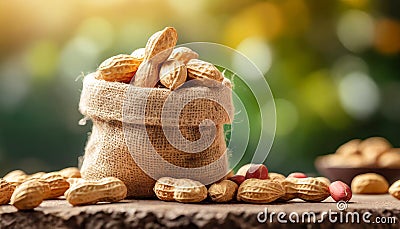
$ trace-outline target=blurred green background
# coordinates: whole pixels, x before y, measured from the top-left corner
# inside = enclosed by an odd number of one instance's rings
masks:
[[[103,60],[115,54],[128,53],[139,47],[143,47],[151,34],[167,26],[174,26],[180,35],[178,43],[205,41],[220,43],[239,50],[255,62],[264,74],[274,95],[277,112],[277,131],[275,141],[266,163],[271,170],[286,173],[293,171],[316,172],[313,163],[315,156],[332,152],[341,144],[352,138],[364,138],[370,136],[383,136],[400,148],[400,1],[360,0],[283,0],[267,1],[245,0],[209,0],[187,1],[182,0],[98,1],[73,0],[69,1],[15,1],[0,1],[0,174],[19,168],[29,172],[56,170],[66,166],[78,165],[78,156],[82,155],[90,125],[79,127],[78,122],[82,117],[78,110],[78,104],[82,83],[78,76],[94,71]],[[255,145],[251,142],[249,149]],[[256,106],[250,101],[250,106]]]

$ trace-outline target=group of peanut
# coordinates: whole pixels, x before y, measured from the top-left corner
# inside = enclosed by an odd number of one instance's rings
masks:
[[[96,78],[114,82],[131,83],[138,87],[163,87],[174,90],[181,86],[187,81],[192,79],[205,80],[213,80],[218,82],[222,82],[224,78],[222,73],[212,64],[198,59],[199,54],[187,47],[179,47],[174,49],[177,42],[178,36],[174,27],[166,27],[166,28],[153,34],[147,42],[145,48],[140,48],[133,51],[131,55],[125,54],[121,54],[111,57],[103,62],[98,68],[96,73]]]
[[[358,139],[354,139],[347,142],[339,147],[334,154],[331,154],[319,157],[317,160],[324,163],[324,165],[328,167],[365,168],[389,168],[396,169],[400,168],[400,148],[394,148],[390,142],[386,139],[381,137],[371,137],[364,140]],[[394,183],[389,187],[388,181],[381,175],[374,173],[366,173],[354,177],[351,184],[352,191],[357,194],[380,194],[389,193],[396,198],[400,200],[400,180]]]
[[[348,201],[352,198],[352,193],[350,189],[345,183],[338,181],[331,183],[326,177],[308,177],[302,173],[293,173],[286,177],[277,173],[268,173],[267,166],[260,164],[249,164],[240,168],[236,175],[232,175],[221,181],[215,183],[208,187],[199,182],[188,179],[177,179],[169,177],[159,178],[154,187],[154,191],[156,195],[160,200],[169,201],[176,201],[185,203],[200,202],[204,200],[208,197],[215,202],[228,202],[234,200],[252,203],[268,203],[276,201],[288,201],[297,198],[307,201],[314,202],[319,202],[324,200],[330,196],[336,201]]]
[[[380,137],[372,137],[364,140],[354,139],[344,144],[338,148],[334,154],[322,156],[317,160],[319,160],[329,167],[352,167],[356,168],[365,167],[388,168],[400,168],[400,148],[394,148],[389,141],[384,138]]]
[[[127,193],[127,189],[124,183],[120,180],[113,177],[109,177],[94,181],[90,181],[82,179],[78,168],[72,167],[49,173],[41,172],[29,175],[20,170],[13,171],[4,176],[0,181],[0,206],[9,203],[19,210],[29,210],[38,207],[45,199],[55,199],[64,196],[67,201],[72,205],[77,205],[94,204],[98,202],[116,202],[125,198]]]

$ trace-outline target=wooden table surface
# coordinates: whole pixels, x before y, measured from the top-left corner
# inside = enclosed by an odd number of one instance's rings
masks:
[[[157,200],[125,200],[119,203],[104,203],[87,206],[73,207],[64,200],[49,200],[45,201],[33,211],[17,211],[12,205],[4,205],[0,207],[0,228],[167,228],[264,228],[268,227],[285,228],[400,228],[400,201],[389,195],[355,195],[345,211],[340,211],[336,203],[330,198],[321,203],[309,203],[299,200],[295,200],[285,203],[261,204],[250,204],[240,203],[218,204],[208,202],[197,204],[185,204],[173,202],[165,202]],[[359,214],[359,222],[351,223],[351,215],[345,215],[349,212]],[[301,217],[303,213],[314,213],[315,217],[309,219],[307,214],[304,214],[304,222]],[[336,223],[332,223],[335,218],[329,219],[329,210],[336,216]],[[289,217],[290,213],[293,221],[297,220],[295,215],[299,215],[299,222],[291,223]],[[371,222],[363,222],[362,215],[370,216],[365,218]],[[279,213],[281,214],[281,222],[276,218]],[[266,220],[264,212],[268,212],[269,216]],[[311,223],[313,219],[317,220],[315,224]],[[350,222],[346,224],[346,216]],[[340,213],[343,218],[340,222]],[[287,224],[282,220],[287,219]],[[379,222],[386,221],[386,223],[378,223]]]

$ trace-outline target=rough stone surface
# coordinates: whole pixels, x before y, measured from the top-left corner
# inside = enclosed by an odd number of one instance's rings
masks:
[[[322,213],[330,210],[340,212],[335,202],[330,198],[321,203],[307,203],[300,200],[291,201],[287,203],[257,204],[232,203],[226,204],[203,203],[199,204],[185,204],[173,202],[164,202],[156,200],[125,200],[119,203],[109,204],[105,203],[87,206],[73,207],[64,200],[49,200],[45,201],[33,211],[17,211],[13,206],[7,205],[0,206],[0,228],[118,228],[234,228],[264,228],[268,227],[283,228],[400,228],[400,201],[388,195],[355,195],[344,213],[348,212],[371,213],[371,222],[378,217],[386,216],[393,217],[397,222],[393,224],[364,223],[354,224],[332,224],[325,214],[323,222],[314,224],[302,223],[290,223],[284,224],[277,222],[277,218],[272,222],[261,223],[257,221],[257,214],[267,208],[269,213],[282,211],[287,213],[294,212],[300,213],[307,212],[315,212],[317,220],[321,219]]]

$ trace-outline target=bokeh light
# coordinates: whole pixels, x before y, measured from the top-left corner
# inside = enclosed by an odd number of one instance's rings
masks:
[[[77,164],[77,158],[83,154],[90,126],[79,126],[78,122],[83,116],[77,111],[83,75],[96,70],[102,61],[113,55],[124,53],[128,54],[137,48],[144,47],[150,35],[166,26],[175,26],[179,34],[178,44],[201,41],[220,43],[240,51],[258,66],[267,81],[276,100],[277,128],[275,142],[266,162],[273,171],[287,173],[296,169],[315,173],[313,162],[316,156],[333,151],[342,143],[351,138],[362,138],[375,135],[387,137],[395,147],[400,147],[398,127],[400,120],[400,13],[397,1],[343,0],[338,1],[272,0],[217,1],[201,0],[190,2],[179,0],[126,1],[82,1],[78,0],[62,1],[39,0],[35,1],[0,1],[0,90],[0,174],[22,166],[28,173],[40,170],[53,170]],[[237,83],[234,89],[243,99],[252,116],[249,120],[255,132],[260,132],[261,117],[257,111],[258,105],[251,96],[249,88]],[[247,163],[257,142],[251,138],[246,154],[241,164]],[[242,63],[237,60],[219,56],[215,58],[239,68]],[[271,105],[270,101],[260,106],[267,115]],[[249,80],[256,80],[251,73],[242,76]],[[271,117],[265,116],[264,121],[269,122]]]
[[[27,96],[31,86],[30,82],[31,80],[26,66],[19,59],[22,57],[15,56],[1,63],[0,68],[0,81],[1,79],[0,88],[0,106],[3,110],[11,112],[15,109],[17,109],[20,104],[24,102],[25,97]]]
[[[340,19],[337,26],[337,34],[339,39],[343,45],[345,47],[349,50],[355,52],[361,52],[370,47],[373,42],[374,28],[374,22],[371,16],[365,12],[357,10],[350,10],[343,14]]]
[[[237,46],[236,50],[242,53],[250,59],[260,69],[263,74],[266,74],[270,68],[272,63],[272,55],[271,50],[266,41],[259,37],[251,37],[244,40]],[[242,69],[246,72],[246,66],[244,66],[240,58],[234,58],[239,56],[233,56],[233,65],[237,68]],[[245,76],[252,76],[252,74],[248,74]]]
[[[340,100],[345,111],[355,119],[364,119],[369,117],[376,112],[379,106],[380,99],[380,95],[379,90],[376,84],[369,76],[364,73],[357,72],[353,72],[345,76],[341,81],[339,86],[339,90]]]
[[[283,20],[281,10],[274,4],[270,2],[261,2],[250,6],[242,11],[236,15],[235,14],[226,27],[225,34],[226,39],[225,41],[228,45],[233,47],[237,46],[240,42],[248,37],[263,37],[268,40],[271,40],[275,38],[282,32],[283,26]]]
[[[383,19],[378,21],[376,26],[375,41],[375,48],[380,52],[384,54],[395,54],[400,52],[400,22],[388,19]]]

